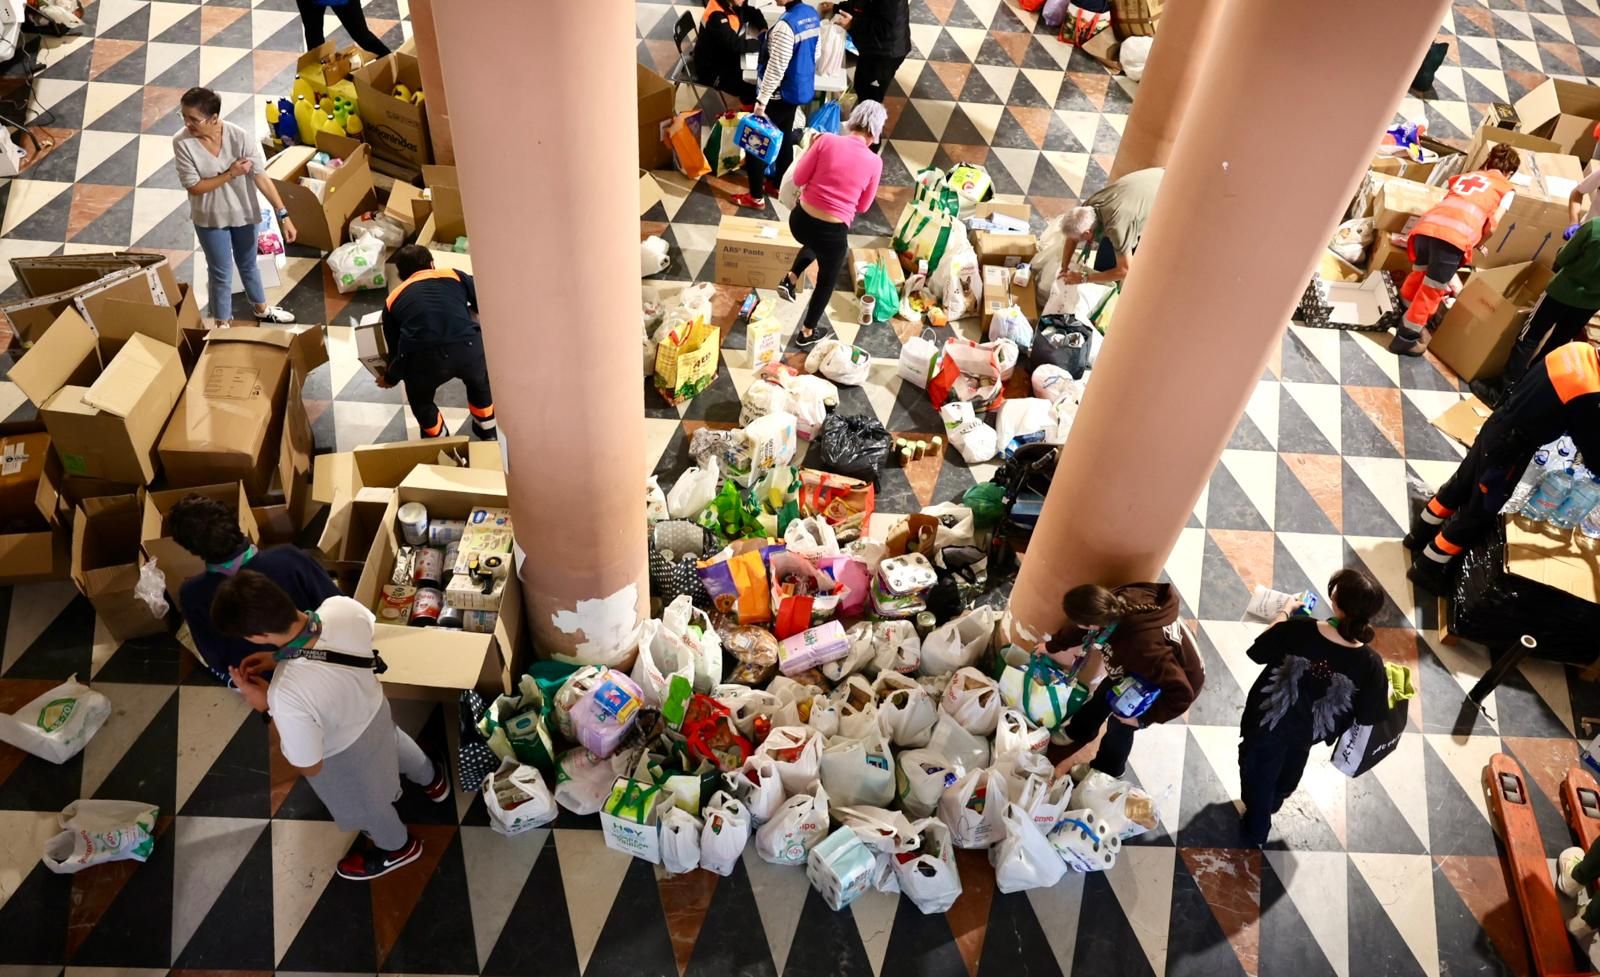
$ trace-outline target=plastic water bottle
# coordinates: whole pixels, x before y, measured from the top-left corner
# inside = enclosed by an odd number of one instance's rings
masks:
[[[1550,522],[1574,486],[1575,480],[1571,472],[1566,470],[1557,470],[1549,472],[1543,477],[1522,509],[1521,516],[1535,523]]]
[[[1591,479],[1577,480],[1560,506],[1549,521],[1555,528],[1573,530],[1600,502],[1600,482]]]
[[[1579,522],[1573,533],[1572,542],[1578,549],[1588,552],[1600,552],[1600,504],[1586,514]]]

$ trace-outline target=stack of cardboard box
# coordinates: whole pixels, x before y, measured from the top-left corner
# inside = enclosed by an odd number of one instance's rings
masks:
[[[985,334],[995,313],[1015,303],[1032,323],[1037,321],[1039,312],[1035,286],[1031,278],[1024,284],[1017,284],[1015,280],[1018,266],[1032,261],[1037,252],[1037,241],[1031,231],[1016,229],[1029,227],[1032,209],[1026,204],[985,202],[978,205],[976,216],[978,221],[992,221],[1011,230],[975,230],[972,235],[972,242],[983,271],[983,293],[981,307],[981,326]]]

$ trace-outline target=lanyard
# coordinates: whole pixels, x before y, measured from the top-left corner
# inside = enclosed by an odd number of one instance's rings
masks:
[[[230,576],[234,575],[247,563],[257,555],[258,551],[254,544],[249,544],[237,555],[222,563],[206,563],[208,571]]]
[[[307,622],[300,632],[284,646],[274,652],[275,661],[299,659],[368,670],[380,675],[388,669],[375,648],[370,657],[354,655],[307,646],[322,634],[322,624],[316,611],[307,612]]]

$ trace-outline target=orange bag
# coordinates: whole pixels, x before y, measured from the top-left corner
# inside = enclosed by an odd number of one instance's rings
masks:
[[[773,619],[766,566],[759,548],[753,548],[745,552],[737,554],[728,561],[730,573],[738,594],[735,610],[741,625],[764,623]]]
[[[875,486],[859,479],[805,468],[801,473],[801,488],[798,500],[802,516],[823,517],[833,528],[840,541],[845,542],[864,532],[875,508]]]
[[[675,165],[687,177],[693,180],[711,173],[711,168],[702,150],[699,133],[702,114],[701,110],[695,109],[678,113],[667,125],[665,140],[674,157]]]

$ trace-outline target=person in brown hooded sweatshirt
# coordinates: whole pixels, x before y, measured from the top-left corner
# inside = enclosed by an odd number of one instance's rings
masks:
[[[1067,591],[1062,604],[1071,624],[1047,643],[1047,651],[1058,654],[1078,648],[1083,655],[1100,654],[1106,676],[1067,724],[1068,758],[1057,769],[1069,767],[1071,755],[1105,730],[1091,768],[1119,778],[1123,775],[1138,727],[1169,721],[1184,714],[1204,687],[1204,665],[1186,628],[1178,623],[1179,602],[1176,590],[1167,583],[1131,583],[1111,589],[1089,583]],[[1112,684],[1131,674],[1160,689],[1160,694],[1142,715],[1129,719],[1114,714],[1108,694]],[[1092,675],[1097,665],[1091,658],[1081,674]]]

